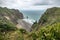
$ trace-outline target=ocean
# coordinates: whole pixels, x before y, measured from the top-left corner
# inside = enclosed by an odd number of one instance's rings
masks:
[[[23,13],[25,20],[28,19],[32,22],[38,21],[42,15],[45,11],[46,10],[22,10],[21,12]]]

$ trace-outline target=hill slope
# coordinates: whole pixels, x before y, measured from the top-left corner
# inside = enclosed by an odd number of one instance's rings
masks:
[[[16,9],[9,9],[5,7],[5,8],[0,7],[0,18],[3,18],[3,19],[5,20],[5,19],[9,20],[15,24],[17,24],[17,21],[18,19],[23,19],[23,14],[21,12],[19,12],[19,10]],[[4,18],[6,18],[4,19]]]
[[[39,21],[40,26],[41,25],[45,25],[50,24],[50,25],[57,22],[60,22],[60,8],[54,7],[55,8],[50,8],[46,10],[46,11],[42,16]]]
[[[36,22],[33,24],[32,29],[36,29],[42,26],[53,25],[55,23],[60,22],[60,8],[56,7],[51,8],[47,9],[41,17],[38,23]]]
[[[16,9],[9,9],[5,7],[5,8],[0,7],[0,20],[5,20],[3,21],[7,22],[7,20],[13,23],[16,27],[20,29],[20,28],[27,29],[25,30],[30,31],[31,29],[32,24],[31,26],[31,24],[26,22],[23,20],[24,18],[23,14],[18,10]]]
[[[38,23],[36,21],[33,25],[32,28],[33,30],[31,34],[27,36],[29,37],[27,38],[30,38],[32,40],[60,40],[60,8],[54,7],[52,8],[47,9],[45,13],[43,14]]]

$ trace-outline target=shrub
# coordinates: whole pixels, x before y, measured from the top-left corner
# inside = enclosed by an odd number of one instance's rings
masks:
[[[9,21],[5,22],[0,20],[0,32],[9,31],[17,30],[16,29],[16,27],[14,26],[15,25],[10,22]]]
[[[39,40],[60,40],[60,23],[55,23],[54,25],[41,28],[38,34],[39,36]]]
[[[22,34],[25,33],[23,34],[27,33],[25,29],[20,29],[20,31]]]

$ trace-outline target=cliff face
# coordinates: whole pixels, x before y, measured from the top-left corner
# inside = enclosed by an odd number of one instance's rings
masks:
[[[0,7],[0,18],[1,18],[5,20],[6,19],[12,22],[15,24],[17,24],[17,20],[19,19],[23,19],[23,15],[20,11],[19,13],[19,10],[13,9],[9,9],[5,7],[5,8]],[[4,18],[5,18],[5,19],[4,19]]]
[[[26,31],[30,31],[31,29],[32,24],[31,26],[31,24],[26,22],[23,20],[24,18],[22,13],[20,12],[18,11],[20,10],[14,9],[9,9],[5,7],[5,8],[0,7],[0,20],[2,20],[6,22],[7,22],[7,20],[14,24],[18,29],[21,29],[22,28],[26,30]]]

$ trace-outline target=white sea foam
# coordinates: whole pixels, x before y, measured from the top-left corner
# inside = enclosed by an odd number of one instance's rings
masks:
[[[30,19],[22,19],[25,21],[31,24],[33,24],[35,21],[36,20]]]

